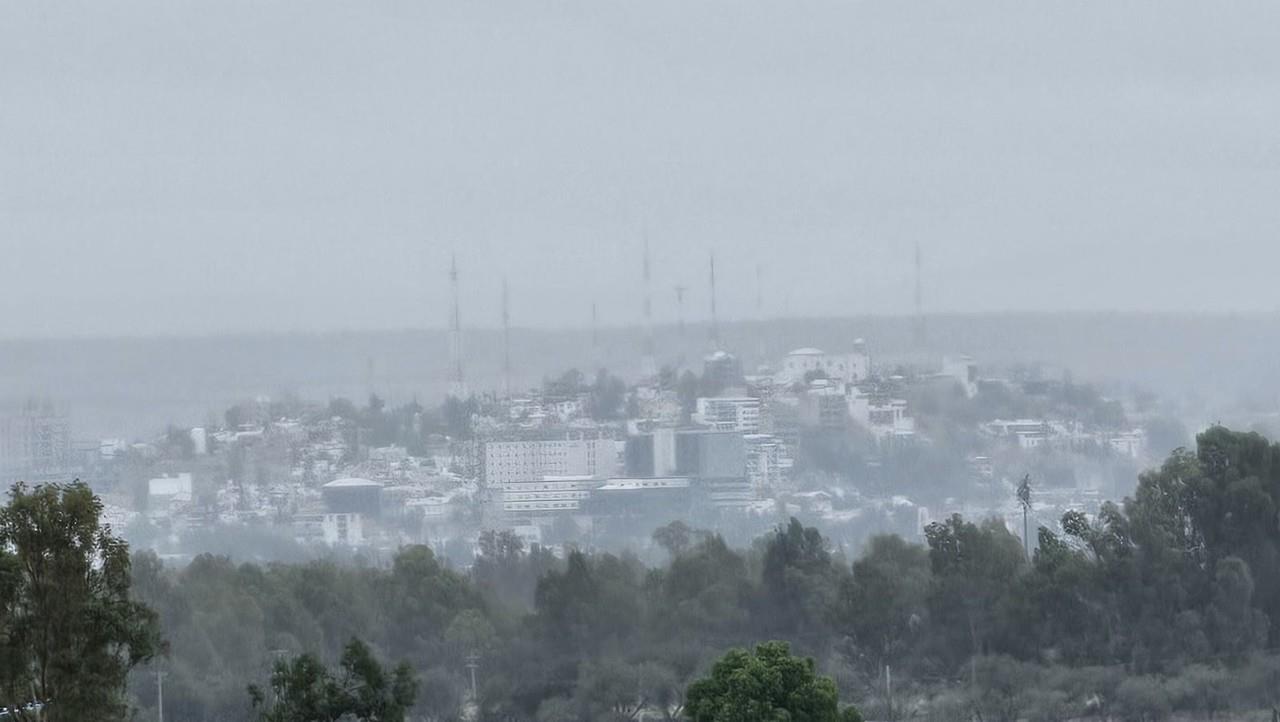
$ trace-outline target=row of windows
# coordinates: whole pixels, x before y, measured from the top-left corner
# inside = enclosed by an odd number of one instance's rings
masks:
[[[513,503],[504,504],[504,511],[531,511],[546,510],[565,509],[572,510],[580,508],[580,504],[574,502],[523,503],[517,502]]]
[[[581,500],[589,497],[589,494],[581,493],[549,493],[545,494],[504,494],[504,502],[519,501]]]

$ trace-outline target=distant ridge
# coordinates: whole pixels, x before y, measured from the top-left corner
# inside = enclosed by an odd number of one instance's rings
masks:
[[[367,367],[371,357],[378,370],[375,391],[394,403],[416,398],[428,403],[445,394],[449,380],[448,330],[343,331],[111,338],[0,340],[0,400],[39,395],[68,403],[77,433],[103,435],[150,433],[170,422],[197,424],[235,400],[285,392],[321,399],[341,395],[360,400],[368,393]],[[930,314],[927,357],[964,351],[986,368],[1037,362],[1104,385],[1142,386],[1170,396],[1183,394],[1272,402],[1280,395],[1280,375],[1271,371],[1280,355],[1280,314],[1199,314],[1116,312],[1012,313]],[[874,359],[884,362],[917,358],[912,316],[865,316],[719,322],[723,347],[740,355],[747,370],[776,361],[790,349],[811,345],[835,352],[848,348],[856,337],[865,338]],[[511,353],[520,360],[512,385],[519,390],[574,365],[588,371],[592,354],[591,328],[511,328]],[[476,328],[468,332],[468,376],[472,390],[501,389],[503,378],[502,329]],[[639,373],[645,341],[643,325],[599,328],[602,365],[630,380]],[[705,350],[706,324],[689,321],[683,338],[676,323],[654,326],[658,365],[683,357],[696,368]]]

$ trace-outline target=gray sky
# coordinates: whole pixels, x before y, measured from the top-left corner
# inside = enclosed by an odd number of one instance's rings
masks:
[[[455,248],[464,278],[464,320],[496,325],[500,277],[509,275],[516,324],[585,325],[593,297],[605,323],[632,323],[639,317],[639,238],[647,223],[655,257],[655,313],[673,319],[675,282],[691,285],[688,316],[705,316],[706,255],[716,248],[725,317],[754,317],[755,265],[763,264],[766,315],[904,312],[911,306],[911,243],[924,246],[927,307],[947,311],[1015,309],[1271,310],[1280,305],[1273,272],[1280,256],[1280,3],[1188,0],[1025,2],[575,0],[100,2],[0,2],[0,271],[0,336],[442,326],[447,321],[446,265]]]

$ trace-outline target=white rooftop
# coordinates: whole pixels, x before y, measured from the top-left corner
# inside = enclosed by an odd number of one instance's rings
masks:
[[[381,487],[382,483],[361,478],[343,478],[324,484],[322,488],[332,489],[337,488]]]

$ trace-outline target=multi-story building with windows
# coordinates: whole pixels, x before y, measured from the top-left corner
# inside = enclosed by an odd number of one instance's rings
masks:
[[[504,511],[518,513],[576,511],[594,484],[616,475],[619,470],[618,443],[608,438],[562,438],[485,442],[483,453],[483,476],[486,486],[500,498]]]
[[[28,402],[19,408],[0,412],[0,482],[7,484],[17,481],[25,481],[35,483],[50,481],[68,481],[76,473],[72,459],[69,416],[48,402]]]
[[[692,420],[697,424],[708,428],[713,431],[729,431],[747,434],[759,433],[761,429],[761,399],[752,397],[706,397],[697,399],[697,407]]]

